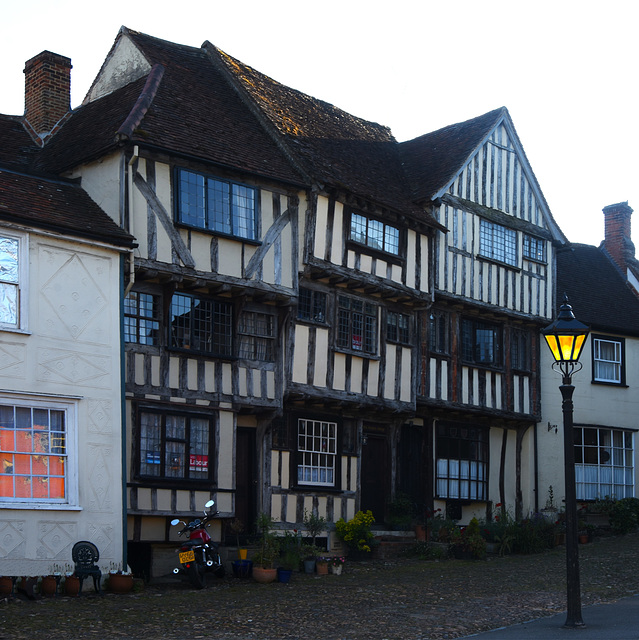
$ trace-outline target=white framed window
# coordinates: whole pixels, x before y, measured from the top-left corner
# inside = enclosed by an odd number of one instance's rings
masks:
[[[298,431],[297,435],[298,441],[298,485],[308,485],[336,486],[337,433],[337,423],[320,420],[312,420],[300,418],[298,422]]]
[[[518,266],[517,245],[517,231],[498,224],[481,219],[480,224],[480,255],[490,259],[514,266]]]
[[[28,238],[26,234],[20,234],[8,233],[3,229],[0,233],[0,329],[11,330],[25,330],[27,325],[26,301],[27,297],[26,293],[28,258]]]
[[[436,494],[440,498],[467,500],[486,500],[488,479],[488,444],[487,431],[479,427],[453,424],[439,423],[437,427],[436,444]]]
[[[46,399],[37,399],[30,397],[14,397],[2,395],[0,399],[0,502],[7,506],[15,504],[21,507],[49,505],[55,506],[62,505],[76,506],[78,501],[77,482],[76,438],[77,432],[77,404],[76,400]]]
[[[577,500],[594,500],[608,496],[618,499],[634,496],[634,438],[632,432],[620,429],[574,426],[575,444],[575,469]]]
[[[617,384],[623,384],[624,380],[623,355],[624,345],[622,340],[598,336],[593,336],[592,342],[593,348],[593,380],[596,382],[601,382]]]

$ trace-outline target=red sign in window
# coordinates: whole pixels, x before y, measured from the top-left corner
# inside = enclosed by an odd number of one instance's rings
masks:
[[[189,470],[197,472],[204,472],[208,471],[208,455],[200,455],[190,454],[190,463]]]

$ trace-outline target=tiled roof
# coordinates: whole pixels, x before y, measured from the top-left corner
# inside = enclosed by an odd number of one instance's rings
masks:
[[[117,144],[116,132],[135,103],[145,83],[144,78],[129,84],[97,101],[86,104],[76,109],[64,126],[46,144],[37,162],[39,168],[52,172],[62,172],[84,162],[95,159],[116,148]]]
[[[79,108],[44,150],[42,167],[62,171],[116,147],[118,133],[127,133],[128,141],[299,186],[317,184],[322,188],[341,189],[386,208],[418,217],[429,224],[437,225],[435,220],[412,202],[398,152],[398,146],[388,128],[353,116],[327,103],[285,86],[234,59],[208,43],[199,48],[176,44],[123,28],[119,37],[129,36],[152,67],[151,73],[108,95]]]
[[[122,246],[133,246],[133,238],[117,226],[77,184],[59,180],[53,180],[0,169],[0,219],[80,237],[88,238]]]
[[[11,168],[24,171],[28,169],[34,157],[39,152],[39,146],[35,144],[31,137],[23,126],[21,117],[7,116],[0,114],[0,167]]]
[[[403,159],[405,171],[412,188],[412,194],[416,201],[429,200],[456,175],[471,154],[495,126],[501,117],[508,111],[503,107],[467,121],[447,126],[436,131],[399,144],[400,153]]]
[[[354,116],[330,104],[283,85],[226,54],[209,43],[204,43],[212,58],[221,62],[262,112],[295,158],[299,160],[305,171],[319,184],[348,190],[355,195],[405,213],[416,213],[417,209],[412,203],[398,153],[397,143],[387,127]]]
[[[161,78],[152,89],[148,107],[129,138],[131,142],[238,169],[262,176],[299,185],[303,181],[273,139],[264,130],[257,118],[240,99],[225,74],[213,66],[205,50],[172,43],[125,29],[122,33],[128,35],[152,65],[164,67]],[[122,132],[145,88],[147,78],[142,78],[106,96],[79,108],[50,145],[59,149],[44,152],[50,163],[56,163],[59,169],[68,168],[68,162],[82,160],[88,155],[102,152],[106,145],[115,148],[118,131]]]
[[[623,335],[639,336],[639,299],[633,294],[624,277],[602,250],[594,246],[579,244],[573,244],[557,251],[557,296],[560,303],[565,292],[577,319],[590,326],[592,330],[606,331]]]

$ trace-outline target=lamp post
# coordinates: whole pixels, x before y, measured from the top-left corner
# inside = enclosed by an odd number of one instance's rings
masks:
[[[581,605],[579,565],[577,507],[574,452],[573,413],[573,395],[572,374],[582,369],[582,365],[579,360],[590,329],[575,318],[567,297],[564,293],[564,300],[561,306],[556,320],[546,327],[542,332],[554,358],[553,369],[562,375],[562,383],[560,387],[562,398],[564,445],[566,523],[567,614],[565,626],[573,628],[585,626],[582,618]]]

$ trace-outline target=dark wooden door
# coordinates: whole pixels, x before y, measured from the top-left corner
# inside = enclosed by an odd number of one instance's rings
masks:
[[[402,426],[397,467],[398,483],[397,490],[409,497],[414,507],[418,513],[423,513],[426,504],[423,465],[423,456],[422,452],[423,442],[423,427],[407,424]]]
[[[388,491],[390,470],[388,466],[387,437],[365,433],[361,462],[362,466],[361,473],[361,507],[362,511],[371,510],[377,523],[384,523],[385,511],[388,498]]]
[[[255,457],[256,438],[254,429],[239,427],[237,431],[236,462],[236,494],[235,507],[236,517],[241,520],[244,525],[244,535],[250,535],[254,528],[256,491],[257,487]]]

